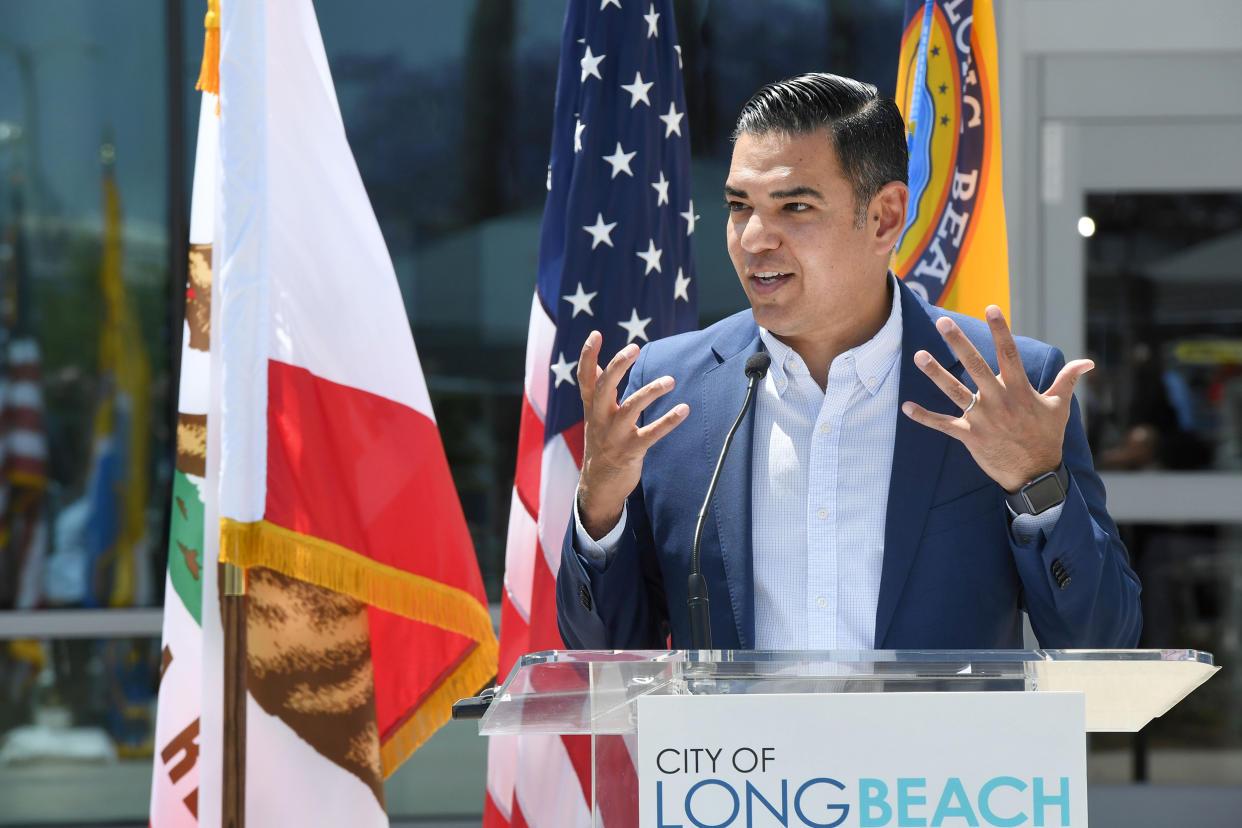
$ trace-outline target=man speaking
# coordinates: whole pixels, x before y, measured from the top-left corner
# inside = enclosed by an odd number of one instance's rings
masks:
[[[699,332],[625,348],[601,369],[597,331],[587,338],[577,366],[585,418],[585,450],[573,519],[563,546],[557,590],[559,626],[565,643],[574,648],[656,648],[692,646],[686,592],[698,515],[729,430],[748,395],[747,360],[762,351],[771,358],[723,464],[713,502],[702,519],[700,567],[710,601],[711,646],[720,649],[835,649],[1016,648],[1022,646],[1022,609],[1044,648],[1132,648],[1140,632],[1139,587],[1095,474],[1072,389],[1093,363],[1065,358],[1051,345],[1012,336],[998,307],[988,308],[986,322],[929,306],[888,271],[908,210],[906,131],[898,108],[867,83],[814,73],[767,85],[744,105],[737,124],[726,186],[728,251],[752,307]],[[631,376],[621,404],[616,389],[628,368]]]

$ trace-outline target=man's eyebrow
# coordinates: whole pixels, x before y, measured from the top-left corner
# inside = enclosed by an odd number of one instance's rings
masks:
[[[806,186],[799,186],[794,188],[786,190],[772,191],[768,196],[773,199],[782,199],[803,196],[811,196],[820,200],[824,200],[822,193],[812,187]]]
[[[724,191],[725,195],[738,198],[748,198],[747,193],[743,190],[738,189],[725,184]]]

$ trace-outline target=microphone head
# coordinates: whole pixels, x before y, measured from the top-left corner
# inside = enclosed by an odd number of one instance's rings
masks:
[[[765,377],[771,363],[771,357],[769,353],[761,350],[753,354],[746,360],[745,367],[745,373],[748,378],[757,378],[761,379]]]

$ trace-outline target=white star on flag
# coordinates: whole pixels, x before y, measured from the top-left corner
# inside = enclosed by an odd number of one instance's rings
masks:
[[[681,212],[679,215],[686,220],[688,225],[686,232],[687,236],[691,235],[694,231],[696,221],[698,217],[694,213],[693,200],[690,200],[687,211]]]
[[[592,316],[594,315],[591,307],[591,301],[597,296],[597,292],[586,293],[581,282],[578,282],[577,289],[575,294],[562,296],[563,300],[570,302],[573,307],[573,312],[571,318],[576,317],[580,312],[584,312]]]
[[[648,29],[647,38],[658,37],[657,24],[660,14],[655,11],[654,4],[650,4],[650,9],[648,14],[643,16],[648,25]]]
[[[618,9],[622,8],[619,0],[601,0],[600,10],[601,11],[610,5],[615,5]]]
[[[648,90],[653,86],[653,82],[644,83],[640,72],[636,72],[635,79],[632,85],[622,85],[621,88],[628,92],[631,96],[631,100],[630,107],[633,108],[640,101],[649,106]]]
[[[568,382],[572,385],[576,383],[573,373],[573,369],[577,366],[577,361],[571,362],[566,362],[562,351],[558,357],[558,361],[550,366],[550,367],[556,378],[555,387],[559,387],[562,382]]]
[[[676,278],[674,288],[674,301],[680,299],[689,302],[688,287],[691,281],[690,278],[685,276],[683,269],[679,267]]]
[[[593,55],[588,44],[584,57],[580,60],[581,72],[580,82],[584,82],[590,75],[602,80],[602,77],[599,71],[599,65],[606,56],[602,54],[597,56]]]
[[[665,177],[661,169],[659,182],[652,182],[651,186],[657,191],[657,206],[665,205],[669,203],[668,190],[670,182]]]
[[[684,112],[682,113],[677,112],[675,108],[675,102],[670,102],[669,110],[668,114],[658,116],[666,125],[666,132],[664,137],[668,137],[675,133],[679,136],[681,135],[680,127],[680,123],[684,116]]]
[[[638,317],[636,308],[633,308],[630,320],[616,323],[628,333],[627,344],[640,337],[644,342],[648,340],[645,330],[646,326],[652,321],[650,317],[642,319]]]
[[[603,160],[607,161],[612,167],[611,178],[615,179],[619,172],[624,172],[632,177],[634,176],[630,168],[630,162],[635,156],[637,151],[625,153],[620,142],[617,142],[615,153],[611,156],[603,156]]]
[[[674,48],[677,54],[678,58],[678,65],[679,69],[683,69],[682,60],[682,53],[680,45],[674,45],[673,49]]]
[[[655,247],[654,240],[650,238],[648,251],[643,252],[641,251],[636,253],[637,257],[644,260],[646,264],[646,269],[644,275],[649,274],[653,269],[657,272],[662,272],[661,267],[661,263],[662,250]]]
[[[597,213],[597,222],[592,226],[584,226],[583,229],[592,235],[592,251],[602,242],[612,247],[613,245],[610,235],[613,229],[617,226],[616,222],[609,223],[605,224],[601,213]]]
[[[574,152],[576,153],[582,150],[583,147],[581,138],[586,126],[579,118],[575,124],[574,147]]]

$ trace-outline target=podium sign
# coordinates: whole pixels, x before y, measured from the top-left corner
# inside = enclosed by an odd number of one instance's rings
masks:
[[[1086,750],[1084,696],[1079,692],[895,692],[828,692],[813,694],[647,696],[638,700],[638,778],[641,828],[895,828],[909,826],[996,826],[1087,826]]]

